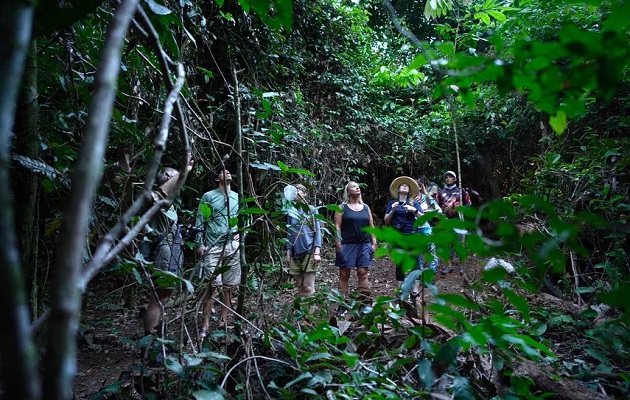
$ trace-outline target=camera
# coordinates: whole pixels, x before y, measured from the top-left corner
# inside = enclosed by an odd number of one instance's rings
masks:
[[[193,226],[193,225],[188,224],[186,225],[181,225],[181,234],[184,240],[193,240],[198,233],[201,233],[205,230],[202,228]]]

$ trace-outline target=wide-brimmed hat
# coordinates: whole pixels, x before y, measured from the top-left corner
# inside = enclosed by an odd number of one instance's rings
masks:
[[[449,171],[451,170],[447,171],[446,171],[443,176],[445,177],[446,175],[450,175],[454,176],[456,180],[458,180],[457,175],[454,171]]]
[[[418,184],[415,180],[410,177],[406,176],[400,176],[393,180],[391,184],[389,189],[390,193],[393,198],[398,198],[398,189],[401,184],[406,184],[410,187],[409,197],[414,198],[418,194],[420,189]]]

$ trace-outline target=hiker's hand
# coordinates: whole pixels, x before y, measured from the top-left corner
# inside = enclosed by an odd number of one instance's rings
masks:
[[[207,247],[205,246],[200,246],[197,250],[197,255],[199,256],[203,256],[205,253],[207,249]]]
[[[318,263],[321,262],[321,255],[319,254],[314,254],[313,259],[314,261]]]

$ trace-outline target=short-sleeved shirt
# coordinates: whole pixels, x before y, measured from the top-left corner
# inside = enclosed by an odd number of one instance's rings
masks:
[[[416,230],[414,226],[416,218],[416,213],[408,212],[402,205],[394,208],[394,215],[392,216],[391,225],[396,229],[400,231],[405,234],[410,234],[415,232]],[[422,213],[423,212],[421,206],[419,202],[414,200],[413,201],[407,200],[406,204],[412,205],[416,210]],[[389,214],[392,210],[392,206],[399,201],[397,200],[389,200],[386,210],[386,214]]]
[[[371,236],[366,232],[362,229],[370,226],[370,219],[369,208],[367,204],[363,204],[362,210],[358,211],[353,211],[347,204],[343,204],[342,207],[343,212],[341,226],[341,232],[342,243],[367,243],[371,240]]]
[[[237,192],[230,191],[227,197],[220,189],[214,189],[204,194],[201,199],[196,219],[196,226],[204,230],[198,235],[197,240],[199,244],[206,246],[213,246],[222,244],[228,235],[231,241],[231,236],[237,232],[238,228],[236,225],[230,227],[230,219],[237,218],[239,208]],[[208,206],[211,212],[208,218],[203,217],[202,207],[205,203]],[[229,204],[229,213],[228,210],[228,202]]]

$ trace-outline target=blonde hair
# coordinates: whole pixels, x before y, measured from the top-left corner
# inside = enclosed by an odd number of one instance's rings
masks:
[[[352,183],[358,186],[360,185],[356,182],[354,181],[350,181],[345,185],[344,189],[343,198],[342,196],[343,201],[342,204],[348,204],[349,197],[348,196],[348,188]],[[360,194],[358,198],[358,203],[360,204],[364,204],[362,198],[362,194]]]

